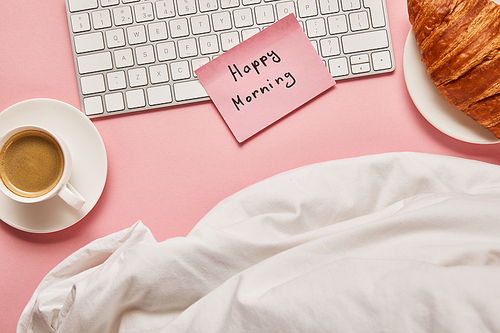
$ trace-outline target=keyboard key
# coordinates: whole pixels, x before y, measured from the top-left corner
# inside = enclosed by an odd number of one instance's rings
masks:
[[[370,9],[371,18],[372,22],[372,26],[376,28],[384,27],[386,23],[385,24],[385,19],[383,7],[382,0],[364,0],[364,6]]]
[[[100,92],[105,92],[104,77],[101,73],[96,75],[88,76],[81,77],[80,81],[81,85],[82,93],[85,94],[90,94]]]
[[[163,86],[158,86],[147,88],[148,101],[150,105],[156,105],[161,104],[170,103],[173,101],[171,91],[171,89],[169,85],[161,85]]]
[[[217,0],[199,0],[199,8],[200,12],[204,12],[211,11],[218,9],[218,7]]]
[[[118,5],[119,4],[119,0],[100,0],[102,8],[103,7],[115,5]]]
[[[126,87],[126,82],[125,75],[124,71],[120,71],[116,72],[111,72],[107,73],[107,78],[108,88],[110,91],[127,88]]]
[[[255,7],[255,15],[257,24],[267,24],[272,23],[275,21],[274,10],[272,5],[262,5],[264,6],[259,6]]]
[[[260,30],[259,28],[249,28],[251,29],[246,29],[242,31],[242,39],[245,40],[251,37],[261,31]]]
[[[138,68],[136,68],[128,70],[129,86],[134,87],[143,86],[148,84],[148,82],[146,74],[146,69],[142,67]]]
[[[143,22],[150,21],[154,19],[153,9],[153,5],[149,2],[144,2],[146,3],[139,4],[134,6],[134,9],[136,22]]]
[[[127,28],[128,43],[131,45],[140,44],[140,43],[144,43],[147,41],[145,27],[141,25],[137,25],[139,26],[132,26]]]
[[[320,0],[320,12],[323,14],[328,14],[335,13],[339,11],[339,8],[337,0]]]
[[[102,103],[102,99],[101,96],[95,96],[93,97],[88,97],[83,99],[83,106],[85,114],[88,115],[102,114],[104,112]]]
[[[156,23],[152,23],[148,25],[149,39],[151,41],[157,41],[167,39],[167,27],[165,21],[161,21]]]
[[[196,58],[192,60],[192,66],[194,75],[196,78],[196,74],[195,72],[198,68],[202,67],[202,66],[210,61],[211,60],[207,57],[202,57],[204,58]]]
[[[351,35],[343,36],[342,38],[342,42],[344,50],[344,53],[352,53],[371,50],[390,46],[389,45],[389,41],[385,30],[380,30],[376,31],[373,31]]]
[[[188,22],[186,18],[181,18],[179,19],[173,19],[169,21],[170,31],[171,35],[173,38],[182,37],[188,36],[189,34]]]
[[[199,38],[200,48],[201,54],[210,54],[219,52],[219,48],[218,39],[216,35],[210,35],[206,36],[203,36]]]
[[[114,51],[114,55],[115,63],[116,68],[120,68],[129,67],[134,65],[134,61],[132,51],[132,49],[128,48],[124,48],[126,49],[122,49]]]
[[[352,32],[353,31],[367,30],[370,26],[369,23],[368,14],[365,12],[357,12],[355,13],[350,13],[349,16],[350,24]]]
[[[369,58],[368,54],[359,54],[357,55],[351,56],[350,59],[351,64],[369,63]]]
[[[161,65],[150,66],[149,68],[150,80],[152,84],[163,83],[168,81],[169,79],[167,70],[167,66],[165,64],[161,64]]]
[[[198,52],[196,44],[196,40],[194,38],[191,38],[187,39],[179,40],[178,43],[179,56],[182,58],[191,57],[198,55]]]
[[[237,7],[240,5],[240,1],[238,0],[220,0],[222,10],[223,9],[225,9]]]
[[[178,7],[179,15],[185,15],[192,14],[196,13],[196,5],[195,0],[178,0]]]
[[[106,40],[108,48],[113,48],[123,46],[125,45],[125,40],[124,33],[123,29],[113,29],[115,30],[110,30],[106,31]]]
[[[111,16],[109,10],[105,9],[107,10],[97,11],[92,13],[92,19],[94,27],[94,29],[97,29],[108,28],[112,26],[111,20]]]
[[[232,28],[230,13],[228,11],[213,13],[212,18],[213,27],[214,31],[218,31],[227,30]]]
[[[176,59],[177,55],[176,56],[175,46],[173,42],[164,42],[166,43],[161,43],[157,44],[157,52],[158,60],[161,61],[173,60]]]
[[[175,15],[175,9],[173,0],[164,0],[162,1],[157,1],[156,3],[157,17],[160,19],[168,18],[170,17],[174,17]]]
[[[368,63],[364,63],[360,64],[357,64],[351,65],[351,69],[354,74],[356,74],[365,73],[370,71],[370,64]]]
[[[105,96],[105,100],[106,110],[109,112],[120,111],[125,109],[125,107],[122,93],[117,92],[119,93],[106,94]]]
[[[239,36],[238,32],[234,31],[230,32],[221,34],[221,43],[222,49],[223,51],[227,51],[233,47],[240,43]]]
[[[326,35],[326,27],[325,22],[323,18],[317,18],[315,19],[310,19],[306,21],[306,29],[308,37],[312,37],[310,38],[324,36]]]
[[[355,10],[356,9],[360,9],[361,7],[360,0],[340,0],[342,5],[342,9],[345,11]]]
[[[374,70],[378,71],[379,70],[389,69],[392,67],[392,63],[390,53],[389,51],[382,51],[380,52],[376,52],[372,53],[372,58],[373,66]]]
[[[104,49],[104,42],[101,31],[100,32],[92,33],[81,35],[77,35],[74,39],[75,45],[75,49],[77,53],[83,53],[91,51],[101,50]]]
[[[260,0],[241,0],[243,1],[243,5],[249,5],[258,4],[262,1]]]
[[[98,5],[97,0],[68,0],[69,8],[71,12],[81,11],[84,10],[90,9],[97,8]]]
[[[254,24],[253,19],[252,12],[250,8],[244,8],[240,9],[234,10],[233,15],[235,27],[239,28],[252,26]]]
[[[193,34],[201,34],[210,32],[210,27],[209,16],[207,15],[198,15],[200,16],[195,16],[191,17],[191,26]]]
[[[322,39],[320,42],[321,50],[321,54],[325,57],[333,56],[341,54],[340,53],[340,46],[339,41],[337,37],[331,37],[333,38]]]
[[[347,59],[343,57],[342,58],[330,59],[328,62],[330,69],[330,73],[331,73],[333,77],[342,76],[348,75],[349,73]]]
[[[144,92],[141,88],[136,90],[130,90],[126,92],[126,97],[127,105],[129,109],[144,107],[146,104],[145,99]]]
[[[146,46],[137,47],[135,50],[137,64],[141,65],[146,64],[153,63],[155,60],[154,50],[153,45],[144,45]]]
[[[295,6],[294,2],[290,1],[280,1],[276,4],[276,8],[278,20],[283,18],[288,15],[292,13],[296,15]],[[336,0],[331,0],[334,1],[338,1]]]
[[[132,18],[132,14],[131,7],[127,6],[123,7],[121,7],[113,8],[114,21],[116,26],[131,24],[133,22]]]
[[[185,82],[174,84],[174,93],[176,101],[182,101],[204,97],[208,97],[207,93],[199,81],[188,81],[190,82]]]
[[[335,34],[344,33],[348,31],[347,20],[345,15],[335,15],[337,16],[332,16],[328,17],[328,22],[329,30],[330,34]]]
[[[172,79],[175,80],[187,79],[191,77],[189,66],[189,62],[187,61],[179,61],[177,62],[173,62],[170,64],[171,70]]]
[[[71,21],[72,31],[75,32],[82,32],[91,30],[89,17],[87,13],[82,13],[80,14],[76,14],[71,16]]]
[[[78,69],[80,74],[84,74],[88,73],[95,72],[112,69],[113,65],[112,66],[111,53],[109,52],[101,52],[103,53],[98,53],[86,55],[81,56],[77,57],[77,63]]]
[[[315,0],[298,0],[298,6],[299,16],[302,18],[313,16],[315,16],[318,14]]]
[[[318,45],[316,40],[311,40],[311,44],[312,44],[316,52],[319,54],[319,52]]]

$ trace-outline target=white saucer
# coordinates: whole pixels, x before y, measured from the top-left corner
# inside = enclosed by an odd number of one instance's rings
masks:
[[[65,203],[57,196],[41,203],[25,204],[14,201],[0,192],[0,220],[18,229],[35,233],[45,233],[59,231],[76,223],[89,213],[101,196],[107,178],[107,157],[104,144],[100,135],[94,125],[82,112],[70,105],[60,101],[49,99],[33,99],[14,104],[0,113],[0,136],[11,128],[25,124],[44,126],[62,138],[67,144],[71,151],[73,162],[73,169],[70,182],[87,201],[81,210],[75,210]]]
[[[491,144],[500,142],[498,138],[471,118],[449,103],[439,92],[433,83],[429,79],[425,66],[421,61],[419,49],[411,29],[406,40],[404,52],[404,73],[407,89],[415,105],[424,118],[435,127],[442,132],[456,139],[466,142],[478,144]]]

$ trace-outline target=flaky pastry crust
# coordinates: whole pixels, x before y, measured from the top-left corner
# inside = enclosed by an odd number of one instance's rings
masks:
[[[421,57],[430,78],[440,92],[449,102],[500,138],[500,5],[490,0],[408,0],[408,11],[414,34],[421,53]]]

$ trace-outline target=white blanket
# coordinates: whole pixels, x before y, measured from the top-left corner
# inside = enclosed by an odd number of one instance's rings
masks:
[[[130,228],[95,241],[71,255],[48,274],[34,293],[19,321],[18,332],[99,332],[357,332],[500,332],[500,166],[450,157],[411,153],[392,153],[315,164],[283,173],[249,187],[221,202],[201,220],[188,236],[158,242],[140,221]]]

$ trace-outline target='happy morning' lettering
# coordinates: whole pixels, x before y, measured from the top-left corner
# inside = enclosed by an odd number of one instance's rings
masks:
[[[269,92],[276,87],[283,86],[286,88],[290,88],[295,85],[296,81],[292,74],[288,71],[274,79],[275,80],[266,79],[266,83],[261,87],[254,90],[242,99],[242,98],[239,94],[235,97],[231,98],[234,106],[239,112],[241,107],[245,106],[245,102],[249,103],[264,94]],[[281,59],[275,51],[272,50],[264,55],[253,61],[249,64],[245,65],[242,69],[238,68],[236,64],[228,65],[228,68],[235,82],[244,77],[244,75],[253,73],[260,75],[263,69],[273,64],[277,64],[281,62]]]

